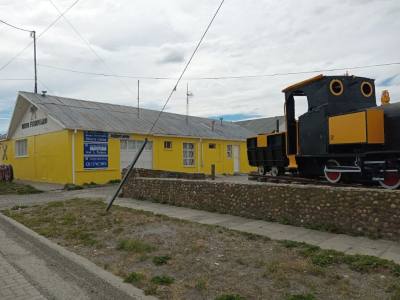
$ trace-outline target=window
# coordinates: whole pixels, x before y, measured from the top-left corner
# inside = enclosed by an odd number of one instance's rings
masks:
[[[125,140],[120,140],[120,149],[123,150],[127,150],[127,142],[129,141]]]
[[[338,80],[339,79],[335,79],[330,82],[330,90],[333,95],[338,96],[342,95],[344,90],[343,84],[342,81]]]
[[[194,155],[195,155],[194,151],[194,144],[192,143],[183,143],[183,165],[186,166],[194,166],[195,162]]]
[[[214,143],[210,143],[209,145],[209,149],[216,149],[216,144]]]
[[[373,92],[373,88],[371,83],[367,82],[364,81],[361,85],[361,92],[363,96],[368,98],[368,97],[372,96]]]
[[[172,141],[164,141],[164,149],[172,149]]]
[[[17,140],[15,143],[15,155],[16,157],[20,157],[27,156],[28,155],[27,146],[27,139],[22,139],[24,140]]]
[[[231,145],[227,145],[227,158],[231,159],[232,157],[232,150],[233,146]]]

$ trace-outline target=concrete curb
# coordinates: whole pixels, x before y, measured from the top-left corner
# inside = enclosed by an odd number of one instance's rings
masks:
[[[14,227],[18,232],[29,236],[39,243],[49,248],[65,258],[70,261],[78,265],[107,283],[126,294],[134,299],[153,300],[157,300],[157,298],[150,296],[146,296],[142,290],[131,285],[123,282],[121,278],[116,276],[111,273],[106,271],[87,259],[67,250],[64,248],[54,243],[14,220],[0,213],[0,219],[8,223]]]

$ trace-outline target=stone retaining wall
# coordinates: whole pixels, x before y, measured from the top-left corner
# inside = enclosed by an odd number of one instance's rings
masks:
[[[186,180],[138,178],[130,177],[123,189],[124,197],[153,201],[215,212],[230,214],[250,218],[272,221],[341,233],[360,235],[365,235],[378,238],[385,238],[400,241],[400,191],[394,191],[332,187],[325,187],[273,184],[244,184]]]
[[[177,172],[160,170],[146,169],[138,168],[134,168],[133,173],[131,176],[151,178],[173,178],[180,179],[201,180],[205,180],[207,176],[203,173],[191,173]]]

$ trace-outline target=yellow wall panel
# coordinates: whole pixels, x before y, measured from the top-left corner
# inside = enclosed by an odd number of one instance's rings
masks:
[[[267,135],[258,135],[257,138],[257,147],[266,147],[268,146]]]
[[[14,171],[14,175],[16,179],[20,179],[45,182],[64,183],[71,182],[72,178],[71,144],[70,145],[69,132],[66,130],[40,135],[27,137],[27,157],[15,157],[15,140],[4,141],[0,143],[2,148],[7,144],[7,159],[1,162],[5,164],[12,164]]]
[[[384,111],[379,109],[371,109],[367,110],[367,117],[368,143],[373,144],[382,144],[385,142],[384,131]]]
[[[331,117],[329,117],[329,144],[333,145],[338,144],[367,143],[366,118],[366,112],[356,112],[358,113],[353,113]]]
[[[69,183],[81,184],[93,182],[100,184],[106,183],[112,180],[121,178],[120,169],[120,138],[108,138],[108,168],[104,169],[89,170],[84,168],[84,135],[83,131],[64,130],[62,131],[28,137],[28,157],[15,157],[14,149],[16,141],[10,140],[0,142],[0,158],[2,163],[13,165],[16,179],[58,183],[64,184]],[[211,173],[211,165],[215,164],[217,174],[234,174],[234,168],[233,149],[230,157],[228,157],[228,145],[237,146],[239,150],[239,173],[247,173],[256,169],[249,166],[247,156],[246,141],[236,141],[216,140],[185,137],[151,136],[148,141],[153,142],[153,169],[193,173]],[[184,166],[183,159],[183,143],[194,143],[195,162],[193,166]],[[136,140],[144,140],[144,135],[132,134],[130,138]],[[172,149],[164,149],[164,141],[172,141]],[[3,149],[7,144],[7,159],[3,161]],[[73,156],[75,161],[74,165],[75,173],[72,166]],[[210,148],[209,144],[215,144],[215,148]],[[73,155],[73,144],[75,150]]]

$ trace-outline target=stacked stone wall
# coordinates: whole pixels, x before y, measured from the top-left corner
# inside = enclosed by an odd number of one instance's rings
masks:
[[[215,212],[235,215],[249,218],[280,222],[287,224],[356,235],[364,235],[373,237],[400,240],[400,192],[375,189],[368,189],[272,184],[246,184],[191,180],[143,178],[130,176],[123,189],[123,196],[143,200],[147,200],[174,205]]]

